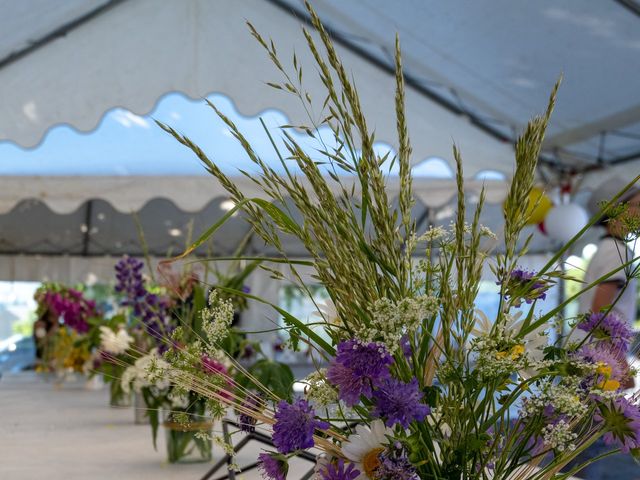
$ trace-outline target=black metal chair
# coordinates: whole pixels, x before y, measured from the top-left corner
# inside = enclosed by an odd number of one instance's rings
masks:
[[[257,468],[260,462],[255,462],[245,466],[241,467],[241,472],[236,472],[229,469],[233,457],[226,453],[225,456],[214,465],[200,480],[212,480],[212,478],[218,471],[224,467],[227,469],[227,473],[214,479],[215,480],[236,480],[236,474],[245,472]],[[256,441],[265,445],[275,448],[271,437],[259,432],[245,433],[247,434],[232,448],[236,454],[251,441]],[[225,419],[221,422],[225,441],[230,445],[234,445],[231,442],[231,436],[229,432],[229,426],[240,429],[240,425],[233,421]],[[305,451],[298,454],[297,456],[314,464],[315,468],[316,455]],[[308,480],[312,478],[314,474],[313,466],[307,473],[300,478],[300,480]]]

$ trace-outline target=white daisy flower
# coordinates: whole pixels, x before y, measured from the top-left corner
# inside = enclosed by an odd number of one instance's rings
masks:
[[[124,328],[120,328],[117,333],[105,326],[100,326],[100,335],[101,349],[108,353],[118,355],[126,352],[126,351],[130,346],[134,339],[133,339]]]
[[[356,433],[349,436],[347,441],[342,446],[342,452],[347,459],[352,462],[361,473],[355,480],[368,480],[373,479],[375,470],[380,464],[379,456],[385,449],[389,442],[387,436],[393,436],[393,430],[387,428],[381,420],[377,419],[372,422],[370,427],[359,425],[355,426]]]
[[[337,308],[331,299],[327,299],[327,302],[318,302],[317,307],[318,307],[318,311],[312,313],[313,316],[321,318],[324,321],[330,324],[337,325],[341,324],[341,320],[338,313]]]

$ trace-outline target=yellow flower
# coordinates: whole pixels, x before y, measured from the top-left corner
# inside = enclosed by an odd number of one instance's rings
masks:
[[[612,368],[608,365],[604,363],[600,362],[598,365],[596,372],[601,375],[605,375],[605,378],[609,378],[611,376],[612,372]]]
[[[621,385],[619,381],[615,380],[607,380],[600,382],[597,386],[603,390],[606,391],[617,391],[620,387]]]
[[[381,463],[379,456],[385,449],[381,447],[372,450],[365,454],[362,461],[364,472],[369,478],[374,478],[374,474],[377,468],[380,467]]]
[[[524,345],[515,345],[511,350],[511,359],[514,360],[518,359],[525,352],[525,348]]]

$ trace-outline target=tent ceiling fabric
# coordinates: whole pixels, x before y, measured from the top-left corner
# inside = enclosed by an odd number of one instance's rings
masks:
[[[627,8],[622,1],[542,0],[533,2],[456,0],[445,2],[428,2],[413,0],[394,2],[392,9],[387,1],[347,2],[340,0],[314,0],[313,4],[321,19],[339,38],[380,62],[389,64],[394,40],[390,32],[398,32],[402,41],[405,70],[408,76],[422,84],[432,93],[500,134],[512,137],[513,131],[522,129],[525,120],[544,105],[552,85],[562,72],[564,79],[546,142],[546,155],[570,167],[581,169],[640,157],[640,97],[636,91],[640,79],[640,9]],[[304,15],[303,0],[271,0]]]
[[[110,204],[113,209],[122,213],[128,213],[142,209],[146,204],[157,198],[167,198],[178,208],[186,212],[198,212],[215,200],[224,201],[229,195],[214,177],[206,176],[96,176],[92,177],[56,176],[42,177],[22,176],[6,177],[0,177],[0,214],[10,212],[24,200],[36,200],[44,204],[53,212],[61,214],[75,212],[88,200],[100,199]],[[446,179],[435,179],[415,178],[413,182],[414,197],[428,208],[437,208],[448,203],[456,194],[455,181]],[[487,203],[501,203],[505,197],[507,188],[506,182],[497,180],[470,180],[465,183],[467,192],[477,196],[484,187]],[[264,192],[248,177],[237,177],[232,179],[247,198],[264,197]],[[397,177],[389,177],[387,184],[387,192],[390,199],[395,199],[399,192],[399,182]],[[341,190],[336,182],[332,182],[334,193],[339,194]],[[343,177],[341,181],[346,185],[350,185],[350,180]],[[304,179],[300,179],[300,183],[311,191]]]
[[[45,38],[71,22],[90,14],[97,9],[108,4],[110,0],[69,0],[54,2],[50,0],[30,0],[26,1],[0,0],[0,49],[0,59],[14,58],[20,52],[27,50],[40,39]]]
[[[241,112],[248,116],[269,108],[281,109],[295,125],[308,122],[297,99],[267,86],[263,82],[279,79],[279,75],[255,40],[249,35],[244,19],[250,19],[259,31],[273,38],[283,59],[291,60],[294,49],[305,71],[308,91],[319,105],[324,99],[324,89],[316,74],[311,55],[306,52],[299,20],[266,0],[249,0],[238,2],[234,0],[163,2],[160,9],[156,0],[127,0],[69,31],[65,36],[57,38],[0,69],[0,84],[5,93],[0,106],[0,139],[10,140],[26,147],[34,147],[54,124],[67,123],[82,131],[93,130],[107,110],[120,106],[139,114],[151,111],[159,97],[170,91],[180,91],[196,99],[213,92],[224,93],[233,99]],[[513,153],[510,143],[497,140],[474,126],[465,117],[452,113],[411,88],[405,96],[415,161],[434,156],[452,162],[452,142],[456,141],[462,149],[467,176],[486,169],[512,171]],[[377,135],[377,139],[395,146],[394,85],[393,77],[353,52],[339,47],[340,54],[356,80],[365,113]],[[22,38],[2,37],[1,50],[13,50],[25,42]],[[20,2],[7,2],[5,8],[6,18],[10,18]],[[525,116],[540,110],[543,105],[538,105]],[[35,77],[34,72],[47,73]]]

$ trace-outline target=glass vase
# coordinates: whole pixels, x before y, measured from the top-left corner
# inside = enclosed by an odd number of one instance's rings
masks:
[[[187,424],[175,421],[170,414],[165,414],[165,420],[163,424],[165,430],[167,453],[167,459],[169,463],[190,463],[209,462],[212,458],[212,435],[213,425],[210,419],[206,417],[195,418]]]
[[[150,424],[150,419],[147,413],[147,405],[144,398],[143,394],[137,391],[134,395],[134,424],[139,425]]]
[[[109,406],[115,408],[125,408],[132,406],[131,392],[126,393],[121,390],[114,391],[114,389],[110,389],[110,399]]]

